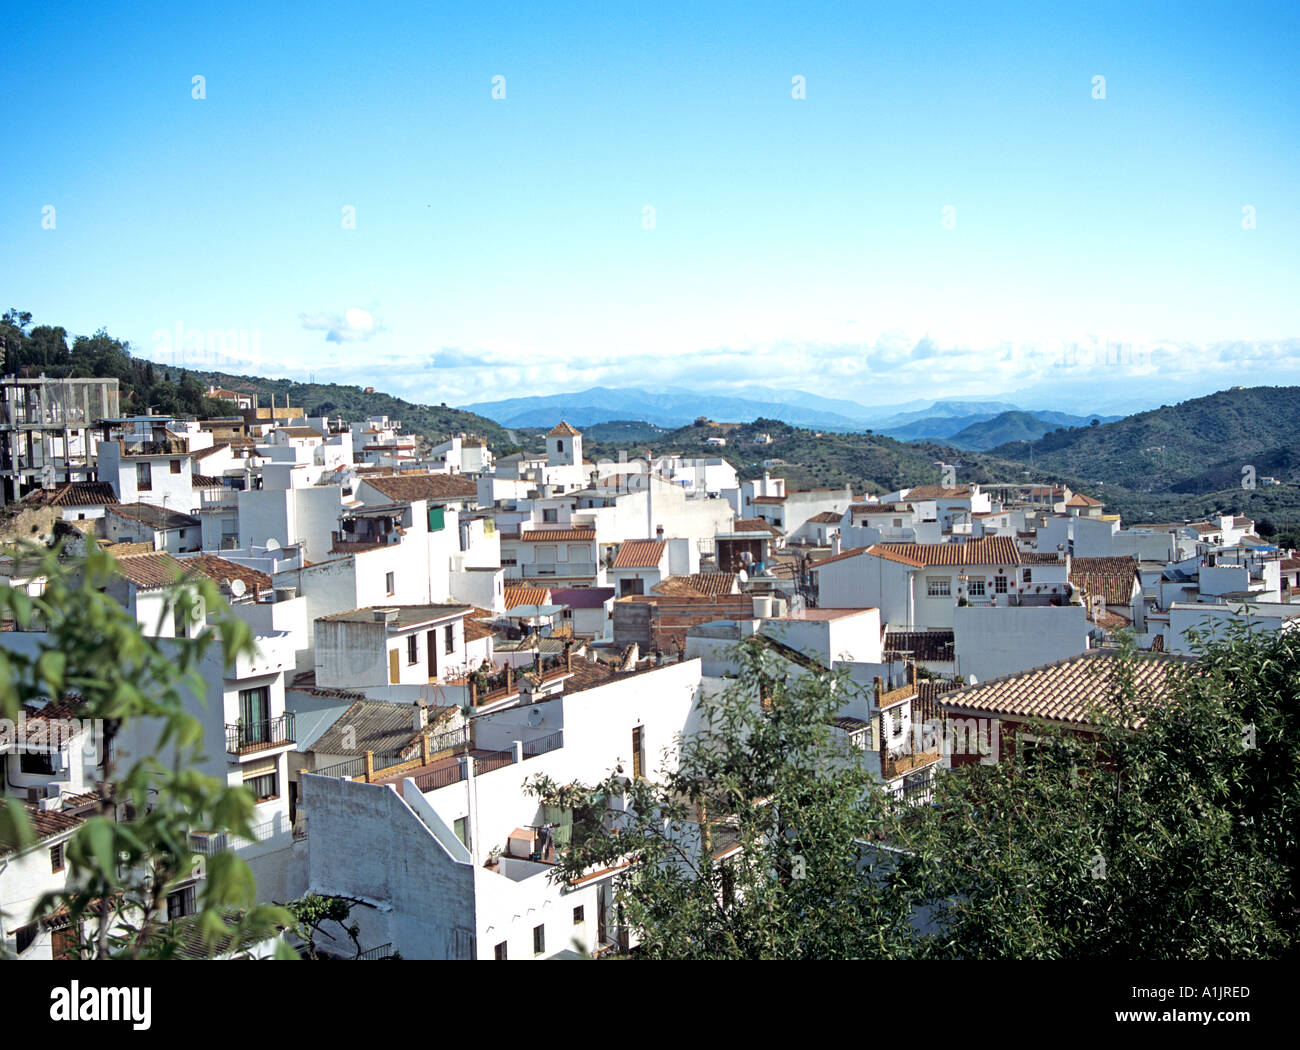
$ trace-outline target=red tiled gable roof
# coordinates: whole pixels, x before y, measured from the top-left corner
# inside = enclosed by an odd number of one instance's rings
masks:
[[[1076,493],[1064,504],[1068,507],[1098,507],[1105,506],[1103,502],[1084,495],[1080,493]]]
[[[574,437],[581,436],[580,432],[564,421],[562,421],[545,436],[568,437]]]
[[[813,563],[808,567],[812,570],[819,569],[826,565],[861,555],[868,552],[869,547],[858,547],[844,551],[838,555],[832,556]]]
[[[947,487],[939,485],[924,485],[910,489],[907,494],[908,499],[964,498],[972,495],[972,488],[968,485]]]
[[[167,587],[187,576],[201,574],[201,568],[196,565],[188,565],[166,552],[154,552],[145,554],[115,555],[119,574],[141,590],[153,590]]]
[[[1021,554],[1011,537],[987,537],[983,539],[943,544],[881,543],[868,549],[868,553],[915,565],[919,567],[977,565],[1017,565],[1021,563]]]
[[[119,504],[111,485],[106,482],[65,482],[50,490],[36,490],[23,499],[44,506],[66,506],[70,507]]]
[[[950,629],[928,631],[895,631],[886,633],[884,643],[884,651],[895,653],[907,653],[914,659],[921,662],[932,661],[942,662],[954,660],[954,631]]]
[[[750,499],[750,503],[773,504],[781,504],[787,501],[787,496],[757,496]]]
[[[1038,564],[1042,565],[1059,564],[1064,565],[1064,556],[1055,552],[1022,551],[1020,555],[1022,563],[1030,565]]]
[[[478,489],[476,481],[459,475],[407,473],[365,477],[365,483],[388,498],[397,501],[426,500],[453,500],[476,499]]]
[[[824,511],[808,519],[808,523],[821,524],[826,524],[839,523],[842,519],[842,514],[832,511]]]
[[[657,594],[687,596],[712,597],[720,595],[730,595],[735,593],[737,578],[736,573],[722,572],[707,572],[683,576],[670,577],[653,586],[651,590]]]
[[[202,574],[219,583],[225,583],[237,579],[242,580],[255,596],[263,590],[269,591],[273,585],[271,575],[238,564],[212,554],[200,554],[180,560],[182,564],[195,566]]]
[[[863,505],[858,505],[851,507],[851,511],[854,516],[859,516],[881,514],[897,514],[912,513],[915,508],[909,503],[900,501],[888,503],[875,503]]]
[[[1237,516],[1232,518],[1232,524],[1234,528],[1244,528],[1253,525],[1253,519],[1242,516]]]
[[[166,530],[195,527],[201,524],[200,520],[192,516],[146,503],[112,505],[107,513],[114,514],[140,522],[158,530]]]
[[[507,610],[521,605],[544,605],[550,603],[550,592],[548,588],[529,586],[505,586],[504,591],[504,602]]]
[[[732,523],[730,532],[768,532],[775,536],[783,535],[781,530],[760,518],[749,518],[745,519],[737,519]]]
[[[230,448],[230,443],[225,441],[220,442],[216,442],[213,446],[195,451],[190,454],[193,461],[200,461],[224,449]]]
[[[1138,574],[1138,562],[1133,557],[1077,557],[1072,559],[1069,580],[1088,596],[1102,596],[1106,604],[1129,605],[1132,599],[1134,588],[1139,586]]]
[[[223,486],[223,478],[220,477],[193,473],[191,479],[193,488],[218,488]]]
[[[594,527],[577,527],[560,529],[537,529],[521,532],[519,539],[525,542],[590,542],[596,540],[596,531]]]
[[[491,636],[494,632],[490,625],[477,620],[466,618],[464,622],[464,633],[465,641],[470,642],[482,639]]]
[[[622,542],[611,568],[657,568],[665,554],[666,546],[665,541],[641,540],[629,540]]]
[[[43,810],[33,806],[24,806],[36,842],[46,841],[73,830],[83,822],[83,817],[56,810]],[[16,851],[17,843],[0,837],[0,857]]]
[[[152,553],[156,550],[151,542],[140,542],[125,541],[117,543],[109,543],[101,544],[101,548],[119,558],[128,555]]]
[[[998,716],[1018,716],[1087,725],[1094,708],[1109,708],[1121,657],[1107,650],[1097,650],[1064,660],[993,679],[940,697],[940,703],[949,710],[977,712]],[[1135,653],[1132,664],[1133,682],[1139,695],[1160,702],[1168,697],[1170,670],[1186,662],[1175,657]],[[1143,721],[1140,717],[1133,722],[1135,728]]]
[[[324,436],[321,432],[311,427],[279,427],[277,431],[293,438],[323,438]]]

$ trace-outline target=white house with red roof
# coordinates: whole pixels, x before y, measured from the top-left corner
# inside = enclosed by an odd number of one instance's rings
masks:
[[[1064,561],[1059,566],[1026,564],[1013,539],[1007,536],[942,544],[882,543],[841,552],[810,566],[816,581],[819,605],[840,608],[880,608],[882,619],[890,629],[903,630],[952,627],[957,603],[1009,604],[1014,600],[1036,602],[1049,600],[1052,593],[1064,594],[1067,580]]]

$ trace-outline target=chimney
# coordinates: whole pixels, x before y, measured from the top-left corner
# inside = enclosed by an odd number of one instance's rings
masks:
[[[656,527],[656,539],[662,541],[664,537],[664,528],[661,524]]]
[[[428,709],[427,702],[422,698],[415,702],[414,706],[413,727],[414,731],[418,733],[427,728],[428,722]]]
[[[832,556],[838,556],[842,551],[842,541],[840,532],[838,530],[830,536],[830,547]]]

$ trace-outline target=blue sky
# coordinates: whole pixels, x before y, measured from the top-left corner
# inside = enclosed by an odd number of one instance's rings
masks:
[[[1300,378],[1300,18],[1294,5],[854,4],[610,5],[139,5],[127,13],[99,5],[47,3],[13,15],[0,85],[11,145],[0,179],[0,282],[5,302],[80,333],[104,326],[155,359],[378,386],[418,400],[455,403],[600,385],[787,386],[869,402],[1024,392],[1035,402],[1106,404],[1146,383],[1187,393]],[[792,98],[793,77],[804,77],[806,99]],[[494,76],[505,77],[505,99],[492,98]]]

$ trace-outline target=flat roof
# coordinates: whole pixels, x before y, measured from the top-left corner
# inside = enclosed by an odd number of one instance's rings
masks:
[[[471,605],[434,604],[430,605],[372,606],[319,617],[321,621],[359,623],[383,623],[391,627],[408,627],[440,619],[466,615],[474,610]],[[380,609],[394,612],[393,619],[380,621],[375,615]]]

